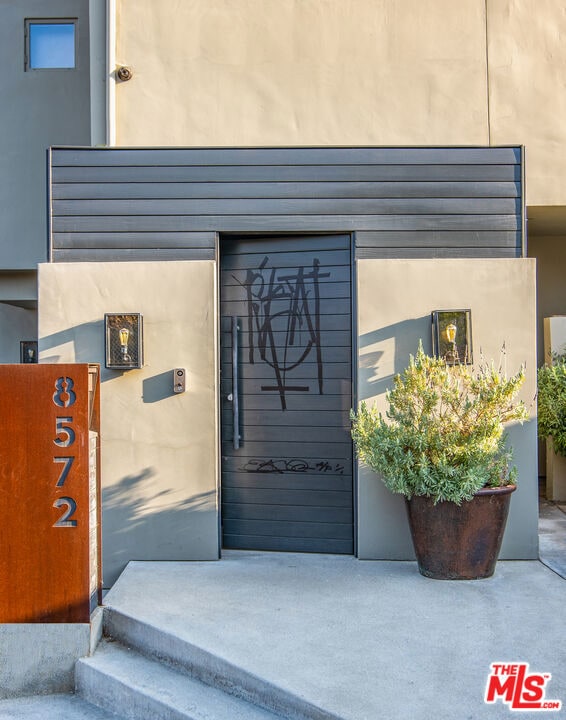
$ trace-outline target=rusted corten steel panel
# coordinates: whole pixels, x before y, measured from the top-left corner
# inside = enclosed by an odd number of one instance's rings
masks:
[[[97,438],[99,417],[98,366],[84,364],[0,365],[0,623],[57,622],[88,622],[99,593],[99,514],[98,443]]]

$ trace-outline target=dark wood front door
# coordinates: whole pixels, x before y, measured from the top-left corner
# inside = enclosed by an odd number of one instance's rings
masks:
[[[340,553],[353,553],[352,445],[349,430],[349,412],[352,401],[350,236],[223,239],[221,246],[221,374],[222,438],[222,520],[223,546],[229,548]]]

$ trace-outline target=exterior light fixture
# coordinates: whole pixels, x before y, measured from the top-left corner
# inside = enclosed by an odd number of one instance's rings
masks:
[[[38,362],[38,341],[20,341],[20,363],[31,364]]]
[[[143,364],[143,316],[138,313],[127,314],[107,313],[105,317],[105,367],[116,369],[128,369],[141,368]]]
[[[445,359],[448,364],[472,364],[472,356],[471,309],[463,310],[437,310],[432,312],[432,331],[433,351],[436,356]]]

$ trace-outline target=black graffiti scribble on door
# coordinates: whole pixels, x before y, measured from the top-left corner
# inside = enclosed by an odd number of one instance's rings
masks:
[[[339,461],[333,460],[320,460],[316,462],[314,460],[298,458],[251,458],[242,466],[238,469],[242,472],[265,474],[304,473],[329,473],[343,475],[345,467],[345,465]]]
[[[300,267],[295,270],[268,268],[269,257],[265,256],[258,269],[248,269],[244,283],[235,278],[246,291],[247,298],[249,353],[249,364],[255,364],[256,349],[260,359],[274,369],[275,385],[262,385],[261,390],[265,392],[278,392],[282,410],[286,410],[286,392],[309,392],[309,386],[287,384],[287,374],[301,365],[312,352],[316,355],[317,378],[319,394],[323,395],[323,366],[320,336],[320,304],[319,279],[329,277],[331,273],[322,273],[319,259],[313,259],[312,267]],[[284,341],[277,343],[275,333],[284,331]]]

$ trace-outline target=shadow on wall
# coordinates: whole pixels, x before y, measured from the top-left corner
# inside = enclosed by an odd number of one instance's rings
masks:
[[[40,363],[60,363],[64,362],[83,363],[98,363],[100,367],[101,382],[113,379],[124,374],[128,369],[123,370],[109,369],[105,367],[105,332],[104,319],[97,321],[82,323],[44,337],[39,337]],[[47,351],[64,346],[72,346],[72,351],[64,354],[56,354],[46,355]],[[69,361],[69,357],[75,358]]]
[[[171,370],[143,379],[143,403],[155,403],[175,395],[173,388],[173,371]]]
[[[82,323],[58,332],[39,338],[39,348],[41,355],[40,363],[49,363],[73,362],[80,363],[99,363],[101,367],[101,380],[108,379],[115,376],[115,371],[105,371],[104,364],[105,358],[104,354],[105,350],[104,341],[105,335],[103,319],[97,321]],[[68,345],[72,345],[72,354],[73,360],[62,359],[62,354],[47,355],[46,352],[53,349]],[[68,351],[65,356],[69,356]]]
[[[400,373],[406,368],[411,354],[415,354],[418,348],[418,341],[422,339],[424,351],[428,354],[432,353],[432,342],[431,315],[402,321],[362,334],[359,338],[359,399],[364,400],[384,393],[391,387],[393,378],[396,374]],[[364,352],[364,348],[369,348],[374,344],[394,339],[393,373],[385,375],[380,372],[380,364],[384,351],[370,351]]]
[[[131,369],[109,369],[105,367],[105,333],[104,320],[93,322],[84,323],[39,339],[39,345],[41,356],[40,363],[53,363],[70,362],[62,359],[62,354],[45,355],[46,351],[66,345],[72,345],[72,362],[79,363],[96,363],[100,364],[101,383],[123,375]],[[154,403],[175,396],[173,388],[172,370],[143,379],[143,403]]]
[[[199,538],[209,533],[210,522],[216,523],[216,494],[214,490],[199,493],[179,501],[176,497],[178,490],[168,489],[152,491],[153,479],[157,474],[153,468],[145,468],[138,473],[127,475],[110,487],[103,489],[102,496],[104,540],[102,549],[111,548],[107,560],[108,568],[103,562],[104,586],[108,587],[114,583],[129,561],[136,560],[191,560],[185,549],[189,543],[188,538],[194,538],[193,546],[197,547]],[[143,544],[143,538],[147,539],[147,546],[151,548],[150,558]]]

